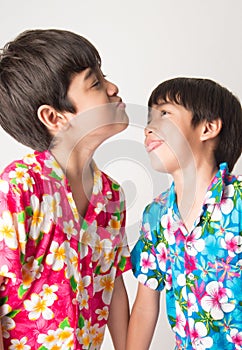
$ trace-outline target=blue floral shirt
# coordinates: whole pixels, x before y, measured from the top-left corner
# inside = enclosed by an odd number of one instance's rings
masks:
[[[176,349],[198,349],[225,350],[242,349],[242,216],[242,180],[229,174],[226,163],[222,163],[219,170],[213,179],[208,189],[204,202],[201,215],[197,219],[191,232],[188,232],[181,219],[176,202],[174,182],[169,190],[163,193],[147,206],[144,212],[141,235],[132,252],[133,271],[139,282],[155,290],[162,290],[166,288],[167,311],[170,324],[176,335]]]

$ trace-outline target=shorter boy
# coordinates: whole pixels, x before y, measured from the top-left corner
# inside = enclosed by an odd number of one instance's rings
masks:
[[[2,172],[0,184],[0,332],[2,330],[4,349],[64,349],[100,349],[107,323],[116,349],[125,350],[129,313],[127,296],[122,277],[122,273],[131,267],[125,232],[125,208],[123,192],[117,183],[98,169],[93,160],[93,155],[98,146],[109,137],[123,131],[128,124],[125,106],[118,94],[118,88],[104,77],[101,71],[101,59],[96,49],[84,38],[71,32],[51,29],[26,31],[4,47],[0,59],[0,124],[16,140],[37,151],[13,162]]]
[[[144,211],[141,235],[131,254],[134,274],[139,282],[137,296],[132,310],[128,334],[128,350],[138,349],[143,350],[149,348],[158,316],[160,291],[166,288],[167,311],[170,324],[176,334],[176,349],[196,349],[229,350],[242,348],[242,280],[241,276],[242,266],[242,184],[240,179],[230,174],[242,151],[242,114],[240,102],[233,94],[223,87],[208,79],[178,78],[163,82],[153,91],[149,100],[149,113],[148,124],[145,130],[145,144],[155,170],[171,174],[174,181],[169,189],[156,198]],[[160,349],[164,349],[164,345],[160,344]]]

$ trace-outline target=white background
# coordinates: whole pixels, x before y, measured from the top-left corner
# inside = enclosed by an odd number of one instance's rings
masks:
[[[26,29],[43,28],[52,28],[67,29],[78,33],[88,38],[97,48],[102,56],[104,73],[119,86],[120,94],[125,102],[131,105],[131,111],[139,112],[139,106],[145,106],[150,93],[155,86],[163,80],[178,76],[208,77],[231,89],[242,101],[242,22],[241,18],[242,8],[242,0],[159,0],[142,1],[134,0],[91,0],[87,1],[77,0],[60,1],[54,0],[37,1],[33,0],[0,0],[0,47]],[[131,248],[138,235],[136,231],[145,205],[154,195],[167,186],[167,179],[152,172],[143,149],[143,133],[142,129],[145,124],[145,114],[139,113],[130,113],[130,128],[122,134],[110,141],[113,150],[121,151],[117,140],[127,141],[131,148],[136,150],[129,156],[115,155],[109,158],[101,150],[97,154],[98,163],[109,173],[118,179],[124,186],[128,200],[128,220],[127,231]],[[164,305],[162,301],[162,308],[151,349],[171,350],[174,346],[173,337],[166,320]],[[10,138],[4,131],[0,130],[0,143],[1,149],[0,170],[11,161],[26,153],[27,149]],[[131,273],[127,273],[125,278],[131,306],[134,299],[136,288],[136,282]],[[102,349],[113,350],[108,331]],[[241,157],[233,172],[242,174],[242,161]]]

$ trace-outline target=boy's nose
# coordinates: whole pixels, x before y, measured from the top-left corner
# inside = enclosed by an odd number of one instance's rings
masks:
[[[148,127],[147,126],[144,130],[145,136],[149,136],[147,135],[152,133],[152,130]]]
[[[105,81],[107,82],[107,94],[110,96],[114,96],[118,94],[119,90],[117,86],[118,85],[116,85],[113,83],[109,81]]]

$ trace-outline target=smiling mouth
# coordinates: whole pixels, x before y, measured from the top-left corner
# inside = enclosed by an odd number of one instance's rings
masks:
[[[160,146],[165,142],[161,140],[155,140],[150,142],[149,143],[146,147],[146,150],[148,153],[154,150]]]

